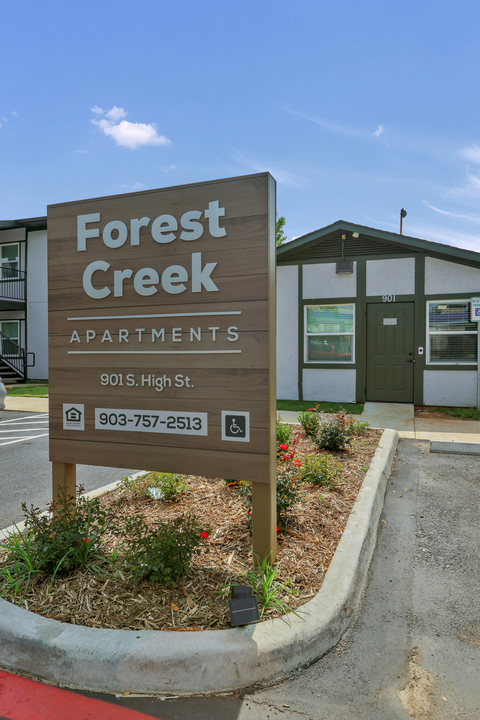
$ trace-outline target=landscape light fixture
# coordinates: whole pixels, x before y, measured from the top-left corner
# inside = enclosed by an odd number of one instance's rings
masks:
[[[229,601],[230,621],[232,627],[258,622],[260,620],[257,601],[256,597],[253,596],[253,592],[251,587],[244,585],[237,585],[231,587],[231,598]]]
[[[357,232],[353,232],[352,235],[353,238],[358,239],[359,237],[359,233]]]
[[[400,233],[402,236],[403,232],[403,217],[404,219],[407,215],[407,213],[405,209],[403,207],[400,212]]]

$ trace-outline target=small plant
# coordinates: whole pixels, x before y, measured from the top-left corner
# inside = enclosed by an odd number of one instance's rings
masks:
[[[27,591],[31,580],[42,571],[43,562],[35,550],[32,540],[32,531],[26,528],[21,532],[15,524],[15,531],[6,538],[0,545],[1,553],[0,557],[6,564],[0,567],[0,598],[8,593],[13,596],[14,602],[21,590]]]
[[[351,444],[350,423],[347,413],[342,411],[333,415],[333,418],[321,424],[314,441],[318,449],[322,449],[338,451]]]
[[[137,477],[130,478],[126,477],[121,480],[121,487],[131,491],[134,497],[143,497],[152,499],[169,501],[175,499],[187,489],[184,479],[181,475],[169,473],[151,472]]]
[[[276,431],[277,444],[285,444],[289,445],[291,441],[291,435],[292,431],[291,426],[284,423],[280,420],[277,420]]]
[[[334,458],[327,454],[323,453],[317,456],[306,457],[302,465],[300,473],[300,477],[302,481],[321,485],[328,488],[335,488],[342,474],[342,466]]]
[[[318,406],[315,408],[310,408],[306,411],[299,413],[298,419],[302,426],[306,435],[311,437],[315,437],[319,430],[320,426],[320,422],[318,412]]]
[[[53,515],[42,514],[40,510],[32,506],[29,510],[24,502],[21,506],[25,516],[25,527],[30,539],[31,552],[41,566],[43,570],[50,573],[67,572],[78,567],[89,567],[94,570],[100,570],[98,562],[108,559],[102,552],[104,532],[114,522],[114,512],[103,507],[98,498],[88,500],[80,496],[85,488],[79,485],[77,502],[73,496],[68,496],[65,489],[59,490],[58,501],[47,506],[51,513],[58,504],[59,512]]]
[[[369,427],[369,422],[356,420],[350,415],[349,426],[349,432],[351,437],[356,436],[364,436]]]
[[[295,590],[292,582],[289,578],[283,583],[276,577],[279,569],[279,562],[275,567],[270,561],[268,557],[262,560],[255,554],[253,569],[240,560],[246,571],[240,575],[252,589],[257,600],[260,611],[260,617],[263,618],[264,613],[269,610],[275,610],[285,614],[292,612],[299,617],[298,613],[285,601],[285,595],[289,596],[295,594]]]
[[[127,570],[132,577],[135,585],[147,578],[151,583],[158,582],[168,586],[175,584],[178,578],[189,572],[194,554],[199,555],[209,536],[209,531],[202,528],[194,516],[184,514],[169,522],[159,524],[155,530],[148,529],[144,516],[136,516],[128,518],[124,531],[127,539],[126,543],[125,562]],[[206,553],[210,552],[207,546]]]

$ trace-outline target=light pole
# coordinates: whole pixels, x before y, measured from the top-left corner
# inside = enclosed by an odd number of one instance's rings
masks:
[[[402,236],[403,232],[403,217],[404,219],[407,215],[407,213],[405,209],[403,207],[400,212],[400,233]]]

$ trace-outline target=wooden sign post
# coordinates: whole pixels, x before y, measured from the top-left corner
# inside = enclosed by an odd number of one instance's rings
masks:
[[[258,556],[275,558],[276,542],[275,227],[275,180],[267,173],[237,178],[48,206],[50,419],[50,458],[53,463],[54,499],[59,485],[71,491],[75,484],[75,467],[77,463],[229,478],[253,482],[253,550]]]

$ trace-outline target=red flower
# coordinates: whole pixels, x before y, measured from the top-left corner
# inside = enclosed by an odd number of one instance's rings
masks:
[[[277,525],[276,528],[277,534],[279,532],[279,528]]]
[[[209,533],[205,531],[203,531],[200,536],[201,536],[202,539],[207,539],[209,537]]]
[[[83,542],[86,544],[90,543],[90,539],[87,538],[86,540],[85,538]]]
[[[308,412],[313,412],[313,410],[314,409],[310,408],[309,407]]]
[[[280,444],[279,447],[279,449],[284,450],[288,450],[288,444]]]

